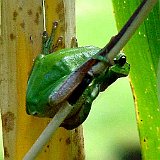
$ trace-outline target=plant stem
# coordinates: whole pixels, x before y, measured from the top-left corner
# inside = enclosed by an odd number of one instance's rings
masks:
[[[38,154],[49,140],[52,136],[53,134],[64,120],[70,112],[72,110],[73,106],[69,105],[68,102],[64,102],[66,103],[63,103],[61,108],[60,109],[50,122],[46,128],[44,130],[36,141],[24,157],[23,160],[34,160]]]
[[[108,65],[109,66],[114,64],[113,60],[123,48],[130,39],[141,24],[150,12],[154,6],[158,1],[159,0],[144,0],[135,11],[130,18],[123,27],[118,34],[112,37],[110,41],[105,47],[100,50],[98,54],[107,58],[108,62],[107,66]],[[99,62],[95,64],[97,65],[93,65],[90,71],[94,74],[101,74],[102,71],[106,68],[106,64],[103,63],[105,62]]]
[[[141,9],[138,13],[139,14],[136,14],[132,22],[126,29],[124,33],[118,41],[108,53],[107,56],[108,59],[112,61],[114,58],[126,44],[130,39],[138,28],[142,23],[144,20],[148,15],[154,6],[158,1],[159,0],[145,0],[141,3],[145,3],[144,4]],[[134,16],[134,13],[133,14]]]
[[[125,45],[129,40],[137,29],[141,24],[149,13],[153,7],[158,1],[159,0],[146,0],[148,1],[143,1],[142,3],[144,2],[144,4],[138,13],[136,14],[134,18],[130,24],[125,30],[125,31],[122,35],[109,51],[108,52],[107,48],[104,48],[108,59],[112,62],[114,58],[120,51]],[[71,111],[73,107],[66,102],[62,105],[62,107],[61,108],[53,118],[37,140],[33,145],[32,147],[28,152],[23,159],[24,160],[30,160],[34,159],[41,150],[43,147],[49,140],[53,134],[60,125],[70,112]],[[103,48],[102,50],[104,51]],[[112,43],[112,40],[111,41]],[[92,68],[93,70],[93,67]]]

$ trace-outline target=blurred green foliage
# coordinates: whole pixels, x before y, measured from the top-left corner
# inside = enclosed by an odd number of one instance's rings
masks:
[[[133,88],[136,104],[136,109],[138,126],[140,134],[140,138],[142,150],[142,155],[143,159],[150,160],[156,160],[160,159],[160,105],[158,101],[158,96],[159,90],[157,82],[159,83],[158,79],[160,71],[159,70],[158,65],[160,58],[160,53],[159,55],[160,47],[160,13],[159,2],[150,13],[146,19],[137,31],[133,37],[128,43],[125,48],[125,50],[128,60],[131,65],[130,77]],[[114,4],[114,8],[118,29],[122,27],[128,18],[131,14],[141,2],[141,0],[127,0],[123,1],[119,0],[113,0]]]
[[[121,155],[128,150],[138,149],[139,145],[138,134],[136,125],[134,108],[132,95],[129,83],[128,78],[124,78],[119,80],[107,89],[105,92],[101,93],[92,106],[91,112],[87,120],[85,121],[83,126],[84,128],[85,148],[86,152],[86,160],[95,160],[99,159],[104,160],[108,159],[111,160],[121,160]],[[76,17],[77,25],[76,27],[77,31],[77,35],[79,46],[94,45],[99,47],[103,47],[109,41],[111,37],[117,33],[116,27],[113,14],[112,8],[112,4],[111,0],[81,0],[76,2]],[[2,153],[3,152],[1,147],[0,154],[0,160],[3,159]],[[2,137],[2,131],[1,133],[0,137]],[[2,145],[2,138],[1,143]]]
[[[108,159],[111,160],[122,160],[123,152],[128,152],[125,150],[134,149],[139,149],[139,141],[134,108],[133,99],[129,83],[127,78],[122,78],[113,84],[104,92],[100,94],[93,104],[90,114],[87,120],[83,123],[85,143],[86,156],[86,160],[95,160],[99,159],[104,160]],[[118,33],[117,32],[113,13],[111,0],[83,0],[79,1],[76,1],[76,20],[77,22],[76,27],[77,31],[77,35],[79,46],[92,45],[102,47],[106,45],[112,36]]]

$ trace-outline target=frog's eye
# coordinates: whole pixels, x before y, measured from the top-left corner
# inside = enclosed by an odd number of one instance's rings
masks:
[[[120,55],[119,57],[114,59],[114,63],[119,65],[122,66],[126,63],[126,56],[124,55]]]

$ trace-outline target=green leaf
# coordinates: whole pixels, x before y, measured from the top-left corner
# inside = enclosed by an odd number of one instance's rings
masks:
[[[142,149],[142,155],[143,159],[152,160],[156,160],[160,158],[160,107],[158,99],[158,96],[160,100],[160,14],[159,5],[157,4],[151,12],[148,17],[136,32],[135,34],[125,47],[124,50],[127,57],[128,61],[131,65],[131,69],[130,74],[131,84],[134,96],[136,113],[138,126],[140,137],[140,141]],[[119,0],[112,0],[114,8],[115,16],[118,30],[120,30],[125,23],[140,3],[140,0],[127,0],[123,1]]]

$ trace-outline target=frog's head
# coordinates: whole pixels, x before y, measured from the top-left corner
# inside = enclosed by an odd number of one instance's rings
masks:
[[[128,62],[126,61],[126,57],[123,53],[119,53],[114,60],[114,64],[115,63],[111,68],[112,71],[117,74],[118,77],[124,77],[128,75],[130,70],[130,66]]]

